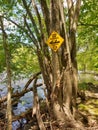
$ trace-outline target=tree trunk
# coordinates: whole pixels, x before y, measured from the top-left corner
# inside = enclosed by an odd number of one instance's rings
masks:
[[[57,119],[60,121],[60,120],[64,122],[66,118],[65,114],[66,112],[67,116],[69,116],[71,112],[70,113],[71,98],[72,89],[70,78],[71,80],[70,75],[70,68],[68,68],[68,64],[69,66],[67,59],[66,62],[62,68],[61,67],[59,61],[59,55],[61,59],[60,52],[61,51],[56,51],[58,52],[52,52],[53,62],[52,60],[53,64],[53,79],[52,94],[51,98],[53,105],[53,110]],[[60,34],[61,30],[62,31],[60,26],[60,22],[62,22],[62,19],[60,19],[60,8],[59,6],[60,2],[56,0],[51,0],[51,20],[52,18],[51,27],[52,31],[54,30]],[[63,78],[62,80],[61,76],[63,72]],[[61,86],[61,79],[63,83]],[[66,49],[63,50],[66,51]],[[63,71],[62,69],[63,67]],[[65,45],[65,42],[64,43]]]
[[[38,9],[34,1],[35,0],[32,0],[37,17],[38,17],[39,27],[41,33],[39,39],[39,34],[37,30],[37,27],[32,16],[32,15],[29,10],[25,0],[22,0],[24,5],[31,20],[32,24],[34,27],[36,35],[38,42],[36,44],[38,59],[41,70],[43,76],[44,82],[46,86],[48,98],[49,101],[53,111],[53,113],[59,124],[63,123],[67,125],[68,121],[74,127],[78,127],[76,122],[75,122],[73,114],[74,114],[74,109],[76,104],[77,88],[77,72],[76,51],[76,29],[79,15],[80,5],[81,0],[77,0],[75,3],[74,0],[66,0],[67,4],[66,11],[67,9],[67,19],[65,19],[65,16],[62,2],[64,1],[62,0],[51,0],[49,1],[50,5],[48,6],[46,0],[40,0],[39,3],[41,6],[44,19],[44,25],[43,23],[43,19],[41,19],[42,14],[40,14]],[[61,35],[64,39],[64,41],[63,45],[59,48],[57,52],[55,52],[49,49],[45,43],[47,36],[48,36],[54,31],[55,31]],[[69,20],[69,25],[68,23]],[[66,24],[67,21],[67,26]]]
[[[62,3],[60,0],[51,0],[51,32],[54,31],[58,32],[59,34],[63,36],[64,40],[64,42],[61,48],[57,52],[53,52],[52,50],[52,72],[53,76],[52,87],[51,100],[53,108],[53,112],[55,116],[55,117],[61,124],[64,123],[64,127],[67,121],[70,122],[73,127],[79,127],[75,121],[74,118],[74,110],[76,106],[77,87],[77,72],[76,53],[76,46],[75,33],[73,32],[68,36],[68,32],[67,34],[66,28],[64,16],[64,13]]]
[[[8,122],[7,127],[8,130],[12,130],[12,115],[11,100],[11,76],[10,61],[10,57],[8,45],[7,40],[7,35],[4,29],[3,21],[1,15],[0,18],[0,22],[1,26],[0,24],[2,30],[3,38],[3,44],[5,55],[6,62],[7,76],[7,86],[8,90],[7,99],[7,118]]]

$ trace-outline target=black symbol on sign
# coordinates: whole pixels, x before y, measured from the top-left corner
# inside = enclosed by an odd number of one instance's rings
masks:
[[[57,50],[57,46],[53,46],[53,50],[57,51],[55,50]]]
[[[55,39],[56,38],[56,34],[52,34],[52,38]]]
[[[57,44],[61,42],[56,40],[55,41],[51,41],[50,44]]]

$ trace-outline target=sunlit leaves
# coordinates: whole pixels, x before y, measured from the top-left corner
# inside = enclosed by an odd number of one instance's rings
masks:
[[[0,5],[1,5],[3,10],[10,9],[8,10],[12,9],[13,5],[15,4],[15,0],[0,0]]]
[[[85,21],[87,23],[96,23],[94,24],[98,23],[98,21],[95,22],[96,19],[97,21],[98,13],[98,1],[96,0],[83,0],[83,4],[81,8],[81,14],[80,14],[82,19],[80,19],[84,22]]]
[[[13,47],[14,49],[13,48],[12,59],[12,68],[15,73],[20,74],[18,73],[28,75],[33,73],[39,70],[39,67],[36,54],[35,55],[34,50],[30,47],[26,45],[26,46],[20,44],[20,45],[17,46],[19,47]]]
[[[77,55],[79,69],[84,69],[84,65],[85,66],[87,70],[98,70],[98,49],[97,51],[98,47],[98,19],[97,21],[98,17],[98,1],[96,0],[92,1],[94,0],[83,0],[83,3],[81,9],[80,16],[80,20],[78,28],[77,39],[77,43],[78,57]]]

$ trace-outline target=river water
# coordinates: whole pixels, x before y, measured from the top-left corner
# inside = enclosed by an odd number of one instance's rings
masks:
[[[28,108],[32,108],[33,104],[33,93],[31,92],[29,92],[27,93],[19,99],[19,101],[16,107],[13,107],[13,112],[15,115],[19,115],[20,113],[25,112]],[[30,78],[20,78],[17,80],[12,81],[13,92],[14,94],[17,90],[18,92],[22,91],[25,85],[29,79]],[[7,87],[5,81],[6,83],[6,74],[4,73],[3,72],[0,76],[0,97],[6,96],[7,94]],[[37,88],[38,95],[40,99],[45,99],[44,90],[43,92],[43,88],[42,86]],[[17,130],[17,129],[20,125],[21,124],[17,121],[16,121],[12,123],[13,127],[13,130]],[[27,120],[23,119],[21,120],[20,121],[20,122],[25,123],[27,122],[25,121]],[[29,86],[28,88],[32,87],[33,85],[33,81]],[[40,79],[39,78],[38,83],[40,83],[43,81]]]

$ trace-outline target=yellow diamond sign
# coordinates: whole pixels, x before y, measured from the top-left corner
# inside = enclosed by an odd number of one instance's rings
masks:
[[[53,31],[52,33],[46,42],[50,48],[54,50],[56,52],[60,47],[64,40],[57,32]]]

